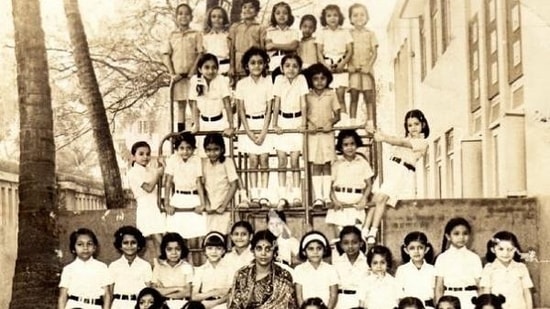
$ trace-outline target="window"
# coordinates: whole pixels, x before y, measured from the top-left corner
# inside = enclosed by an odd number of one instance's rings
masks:
[[[479,57],[479,38],[478,33],[479,29],[478,22],[478,18],[477,14],[472,17],[469,23],[469,47],[470,51],[469,55],[470,75],[470,110],[473,112],[477,110],[480,106],[480,80]]]
[[[450,0],[441,0],[441,7],[442,39],[442,53],[444,53],[449,45],[450,43],[451,32],[450,9]]]
[[[137,132],[140,134],[148,134],[152,133],[152,123],[151,121],[143,120],[139,120],[137,126]]]
[[[427,72],[427,63],[426,56],[427,58],[426,52],[427,54],[426,45],[426,31],[424,23],[425,23],[423,16],[420,16],[418,20],[419,20],[420,42],[421,64],[421,78],[423,81],[425,77]]]
[[[488,66],[487,74],[488,86],[488,99],[492,98],[498,94],[499,90],[499,83],[498,52],[497,17],[497,7],[496,9],[497,1],[495,0],[485,0],[485,14],[486,20],[485,31],[487,39],[486,41],[487,57],[486,61]]]
[[[453,129],[451,129],[445,133],[446,155],[446,166],[447,168],[446,173],[447,179],[446,177],[447,189],[447,197],[454,197],[454,139],[454,134]]]
[[[435,140],[434,145],[435,168],[436,175],[436,186],[435,188],[436,198],[441,198],[442,196],[443,181],[442,158],[442,150],[441,139],[439,138]]]
[[[492,133],[492,138],[491,142],[492,142],[492,158],[493,190],[493,196],[496,197],[500,196],[499,170],[499,141],[498,128],[495,128]]]
[[[430,175],[431,171],[430,164],[430,150],[429,148],[425,155],[423,161],[424,159],[424,197],[426,198],[431,197],[430,192],[432,187],[431,183],[431,179]]]
[[[433,67],[437,61],[439,54],[438,47],[439,29],[438,25],[439,13],[436,0],[430,0],[430,16],[431,44],[431,66]]]
[[[508,82],[511,83],[518,79],[523,74],[522,59],[522,52],[521,45],[522,41],[521,32],[521,20],[519,0],[510,0],[506,2],[507,37],[508,67]]]

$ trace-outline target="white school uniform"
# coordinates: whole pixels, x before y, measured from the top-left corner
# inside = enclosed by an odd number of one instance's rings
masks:
[[[146,261],[138,256],[136,256],[133,262],[129,264],[127,259],[122,255],[120,258],[112,262],[109,266],[109,271],[114,281],[113,298],[112,309],[131,309],[135,308],[137,297],[140,291],[150,283],[152,279],[152,269],[150,264]],[[115,295],[119,295],[118,299]]]
[[[255,82],[249,75],[239,81],[236,87],[235,98],[242,101],[244,106],[246,117],[240,121],[247,121],[248,125],[251,130],[259,131],[264,127],[264,122],[268,120],[269,115],[266,115],[267,108],[267,104],[272,104],[272,97],[273,99],[271,77],[261,77]],[[264,141],[261,145],[256,145],[249,137],[244,135],[239,137],[239,152],[255,154],[269,153],[273,148],[272,136],[268,133]]]
[[[227,74],[230,67],[229,62],[230,58],[229,53],[229,43],[228,38],[229,32],[225,31],[220,32],[210,31],[207,33],[203,34],[203,46],[206,53],[210,53],[214,55],[218,58],[219,64],[218,74]]]
[[[177,192],[193,192],[197,190],[196,180],[202,176],[202,171],[201,160],[198,156],[193,155],[185,161],[178,154],[174,154],[168,158],[166,166],[165,173],[173,176],[173,180],[175,191],[170,200],[171,206],[177,208],[175,213],[171,216],[167,216],[167,232],[176,232],[186,239],[203,236],[207,233],[206,218],[205,214],[198,214],[192,211],[178,212],[177,209],[192,209],[200,205],[200,199],[198,194],[183,194]]]
[[[348,204],[355,204],[359,202],[366,187],[366,183],[374,174],[367,160],[360,155],[356,155],[352,160],[348,160],[342,156],[338,158],[331,167],[331,175],[335,196],[338,201]],[[329,209],[326,215],[326,222],[340,226],[353,225],[365,222],[365,210],[347,207],[339,210]],[[360,193],[355,191],[361,189]]]
[[[92,257],[86,261],[77,258],[72,262],[64,267],[61,274],[61,279],[59,285],[60,288],[66,288],[68,296],[74,296],[86,299],[99,299],[103,297],[105,289],[112,284],[113,280],[105,263],[99,261]],[[103,307],[100,305],[94,305],[80,301],[68,299],[65,309],[79,308],[86,309],[96,309]]]
[[[384,165],[385,173],[382,184],[377,188],[373,188],[373,193],[381,193],[387,195],[389,198],[386,204],[394,207],[399,199],[410,199],[416,197],[415,172],[407,168],[402,162],[415,166],[417,161],[426,153],[428,146],[428,142],[422,138],[408,138],[413,148],[394,146],[390,158],[386,160]],[[391,160],[392,157],[401,159],[401,164]],[[375,181],[375,183],[379,183],[379,181]]]
[[[300,32],[296,29],[292,29],[289,27],[282,28],[278,26],[272,26],[267,28],[265,37],[266,41],[271,40],[275,44],[286,44],[290,43],[294,41],[298,42],[300,38]],[[274,71],[276,69],[281,65],[281,61],[285,54],[286,53],[276,50],[268,51],[270,57],[269,68],[270,71]]]
[[[323,57],[326,59],[320,59],[320,61],[324,61],[327,66],[335,65],[344,58],[346,51],[346,45],[353,42],[353,39],[349,30],[340,27],[334,30],[326,27],[319,30],[316,34],[316,43],[319,45],[323,45]],[[334,88],[343,87],[347,87],[349,83],[348,72],[340,73],[333,74],[333,81],[330,86]]]
[[[420,269],[415,266],[411,260],[407,263],[399,266],[397,269],[395,278],[396,278],[403,290],[404,296],[409,297],[415,297],[424,302],[428,300],[433,300],[434,296],[435,282],[435,270],[434,266],[424,262]]]
[[[193,290],[199,293],[204,293],[216,289],[226,289],[229,294],[233,281],[234,276],[231,272],[232,268],[224,259],[221,259],[216,266],[213,265],[208,261],[195,269],[195,273],[193,279]],[[223,309],[227,308],[227,302],[213,307],[213,309]],[[206,307],[210,303],[212,303],[216,300],[203,300],[202,302]]]
[[[165,287],[185,286],[192,282],[193,276],[193,267],[188,263],[182,260],[179,263],[172,267],[164,260],[160,260],[154,259],[155,263],[153,268],[152,283],[157,285],[161,285]],[[181,309],[188,301],[184,299],[170,299],[168,295],[167,298],[166,303],[170,309]]]
[[[366,308],[387,309],[393,309],[398,306],[399,299],[403,297],[402,291],[396,279],[388,273],[381,277],[379,277],[373,274],[364,279],[363,288],[361,293],[363,302],[364,302]]]
[[[309,261],[308,261],[296,266],[293,274],[295,283],[302,285],[302,296],[304,300],[313,297],[318,297],[322,299],[325,304],[328,304],[330,293],[330,287],[334,285],[338,285],[338,274],[334,266],[322,261],[316,269]]]
[[[476,279],[481,278],[482,266],[479,256],[465,247],[458,249],[452,246],[438,256],[435,265],[435,272],[437,277],[442,277],[445,287],[454,288],[463,288],[476,285]],[[451,295],[459,298],[463,309],[474,308],[474,306],[471,302],[471,298],[477,295],[477,291],[473,290],[469,291],[457,291],[445,290],[444,295]]]
[[[223,258],[225,260],[225,264],[230,268],[229,272],[233,278],[236,272],[241,268],[250,264],[254,259],[254,255],[250,247],[246,249],[240,254],[233,250],[225,254]]]
[[[360,251],[355,263],[351,263],[348,257],[344,252],[342,255],[334,255],[332,262],[337,272],[339,280],[339,290],[338,301],[335,309],[347,309],[359,306],[359,302],[361,298],[359,293],[361,292],[360,287],[363,283],[366,277],[369,276],[370,272],[365,255]]]
[[[496,260],[494,262],[486,264],[481,273],[480,287],[482,287],[490,289],[491,293],[496,295],[501,294],[506,297],[506,301],[503,305],[503,309],[527,309],[523,293],[524,289],[529,289],[533,287],[533,283],[531,279],[527,268],[525,264],[518,262],[512,260],[508,266],[503,265],[500,261]]]
[[[304,76],[300,74],[291,82],[283,75],[277,76],[273,87],[273,95],[280,98],[280,111],[279,115],[273,115],[273,117],[278,117],[278,126],[284,129],[297,129],[302,125],[305,115],[301,115],[300,97],[304,97],[304,105],[305,103],[305,95],[309,92],[307,82]],[[275,149],[281,151],[287,152],[298,151],[302,151],[303,147],[303,133],[285,133],[276,135],[273,138]]]
[[[146,237],[153,234],[163,234],[166,230],[166,219],[165,214],[160,211],[157,201],[158,186],[151,192],[145,191],[142,187],[143,183],[152,178],[156,172],[156,170],[135,163],[129,170],[127,175],[129,182],[129,184],[137,204],[136,215],[136,226]]]
[[[214,210],[218,209],[222,204],[230,188],[232,182],[237,181],[238,177],[234,163],[231,158],[226,158],[223,163],[219,162],[212,163],[207,157],[202,160],[204,183],[207,199],[209,200],[211,209]],[[228,208],[224,213],[220,214],[216,213],[212,214],[207,214],[207,227],[209,231],[217,231],[227,235],[229,229],[231,213]]]

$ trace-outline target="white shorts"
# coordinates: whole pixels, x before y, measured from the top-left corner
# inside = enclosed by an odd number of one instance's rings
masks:
[[[155,196],[147,195],[137,199],[136,220],[136,226],[142,233],[146,237],[150,235],[157,234],[162,234],[166,232],[166,218],[165,214],[161,212],[157,205],[157,200]]]
[[[327,210],[325,222],[331,224],[341,226],[354,225],[362,223],[365,221],[365,210],[359,210],[353,207],[349,207],[338,210],[331,209]]]
[[[136,300],[129,300],[113,299],[113,303],[112,304],[111,309],[134,309],[136,304]]]
[[[389,198],[387,204],[394,207],[399,199],[412,199],[416,197],[415,186],[415,172],[408,169],[403,165],[390,160],[386,160],[384,166],[387,173],[384,177],[384,182],[377,188],[373,188],[373,193],[380,193],[388,196]]]
[[[200,206],[200,200],[198,195],[194,194],[182,194],[174,193],[170,201],[171,206],[177,208],[175,213],[172,215],[167,215],[166,222],[166,228],[167,232],[175,232],[180,234],[185,239],[187,239],[204,236],[207,232],[206,223],[206,216],[203,214],[198,214],[192,211],[178,212],[177,209],[192,209],[195,207]]]
[[[345,309],[354,308],[359,306],[359,301],[360,297],[358,293],[360,292],[356,290],[356,294],[347,294],[339,293],[338,296],[338,300],[335,309]]]

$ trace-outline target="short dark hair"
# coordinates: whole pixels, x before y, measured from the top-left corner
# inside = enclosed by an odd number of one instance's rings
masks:
[[[393,266],[393,259],[392,254],[389,248],[380,245],[376,245],[368,250],[367,252],[367,256],[366,256],[369,267],[371,267],[371,264],[374,257],[376,254],[383,256],[386,262],[388,270],[392,268]]]
[[[272,234],[269,230],[261,230],[256,232],[252,238],[251,243],[251,250],[254,251],[256,246],[260,241],[264,240],[272,244],[273,244],[273,249],[274,255],[276,255],[278,251],[277,238],[276,236]]]
[[[122,242],[125,235],[130,235],[135,237],[136,241],[137,241],[138,251],[140,251],[144,249],[146,244],[146,240],[140,230],[133,226],[132,226],[126,225],[128,226],[123,226],[118,229],[117,230],[114,234],[114,239],[115,239],[113,244],[115,248],[116,249],[120,252],[121,252]]]
[[[136,154],[138,148],[145,147],[151,150],[151,148],[149,144],[147,142],[143,141],[137,141],[139,142],[135,142],[131,147],[131,154],[134,155]]]
[[[69,248],[71,252],[74,255],[76,255],[76,247],[75,249],[77,238],[78,240],[78,236],[85,235],[89,236],[96,247],[96,252],[95,250],[94,257],[95,257],[98,252],[99,246],[98,240],[94,232],[91,230],[87,228],[79,228],[71,233],[69,237]]]
[[[488,305],[492,306],[495,309],[503,309],[502,305],[506,302],[506,297],[500,294],[499,295],[491,294],[482,294],[476,297],[472,297],[472,304],[476,305],[475,306],[475,309],[481,309]]]
[[[241,4],[241,7],[248,3],[252,4],[254,8],[255,8],[258,13],[260,9],[260,1],[258,0],[243,0]]]
[[[271,26],[275,27],[276,25],[277,27],[277,22],[275,16],[275,12],[278,7],[283,7],[287,9],[289,16],[287,22],[287,26],[289,26],[289,27],[293,24],[295,19],[293,15],[292,16],[292,11],[290,5],[283,1],[277,3],[273,6],[270,21]]]
[[[165,301],[165,297],[161,294],[156,289],[149,287],[144,287],[138,294],[136,304],[134,308],[139,309],[139,301],[146,295],[151,295],[153,298],[153,304],[151,308],[153,308],[164,309],[163,305]]]
[[[185,3],[179,3],[181,4],[177,5],[176,10],[175,8],[176,15],[177,13],[181,7],[184,7],[188,9],[188,10],[192,17],[193,15],[193,10],[189,4]]]
[[[307,15],[302,16],[299,26],[301,27],[304,22],[307,21],[311,21],[313,23],[314,27],[314,31],[316,30],[317,24],[317,20],[314,15],[310,14],[305,14]]]
[[[338,5],[330,4],[323,9],[321,13],[320,22],[322,26],[327,26],[326,15],[327,11],[331,11],[333,10],[337,12],[339,16],[339,25],[343,25],[344,20],[345,18],[343,14]]]
[[[458,297],[449,295],[444,295],[439,299],[437,304],[438,305],[444,302],[448,302],[448,303],[452,304],[453,308],[456,309],[461,309],[460,300]],[[436,307],[437,308],[439,306],[436,306]]]
[[[257,55],[261,57],[264,61],[264,69],[262,72],[262,76],[267,76],[269,67],[270,58],[266,51],[264,49],[257,47],[251,47],[246,51],[242,57],[241,62],[241,64],[244,69],[246,74],[249,75],[250,71],[248,67],[248,63],[251,57]]]
[[[160,254],[159,259],[164,260],[168,259],[167,258],[166,253],[166,248],[169,242],[177,242],[181,249],[181,254],[180,258],[185,259],[189,253],[189,250],[185,243],[184,239],[178,233],[170,232],[164,235],[161,242],[160,247]]]
[[[344,251],[341,246],[341,243],[345,235],[352,234],[356,235],[360,242],[361,242],[359,250],[364,253],[366,250],[366,244],[362,237],[362,234],[360,230],[356,226],[352,225],[348,225],[343,227],[339,234],[339,240],[336,244],[336,249],[337,251],[340,255],[344,253]]]
[[[280,64],[281,68],[282,68],[285,63],[290,59],[292,59],[296,60],[297,63],[300,70],[302,68],[303,62],[302,58],[297,54],[296,53],[292,53],[284,56],[283,57]]]
[[[357,130],[350,129],[346,129],[340,131],[337,137],[336,150],[341,153],[343,152],[343,142],[345,138],[352,137],[355,143],[358,148],[363,146],[363,143],[360,137],[356,131]]]
[[[404,297],[399,301],[397,309],[405,309],[410,307],[414,307],[417,309],[424,309],[424,303],[419,299],[415,297]]]
[[[321,63],[316,63],[304,70],[304,74],[306,77],[308,84],[309,85],[313,86],[313,76],[320,74],[322,74],[327,80],[327,89],[333,80],[333,76],[329,69],[323,64]]]
[[[208,145],[212,144],[216,145],[220,147],[220,156],[219,160],[222,164],[225,160],[225,155],[226,149],[225,142],[223,136],[219,133],[210,133],[205,136],[203,143],[203,147],[205,150]]]
[[[305,300],[301,306],[300,309],[305,309],[309,306],[315,306],[319,309],[328,309],[327,305],[325,304],[321,298],[317,297],[313,297]]]
[[[245,228],[251,235],[254,234],[254,230],[251,224],[247,221],[242,220],[240,221],[235,222],[231,228],[230,233],[232,233],[234,232],[236,228],[241,227]]]
[[[321,244],[324,248],[323,253],[323,258],[327,258],[331,256],[331,250],[330,245],[328,240],[324,234],[318,231],[310,231],[303,236],[300,242],[300,249],[298,255],[301,260],[306,261],[307,257],[305,253],[306,252],[306,248],[309,244],[313,242],[317,242]],[[309,237],[307,237],[311,235],[315,235],[319,236],[324,240],[322,241],[321,241],[317,239],[312,239]]]
[[[180,146],[182,142],[186,142],[187,143],[194,149],[196,149],[196,140],[195,136],[191,133],[186,131],[176,136],[174,140],[174,149],[176,149]]]
[[[198,301],[197,301],[190,301],[186,303],[181,309],[205,309],[204,303],[203,305],[202,302]]]

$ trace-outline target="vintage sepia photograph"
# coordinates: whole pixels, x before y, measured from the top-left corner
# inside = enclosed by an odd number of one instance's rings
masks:
[[[25,309],[550,309],[550,104],[547,97],[550,77],[550,0],[0,0],[0,275],[0,308]]]

